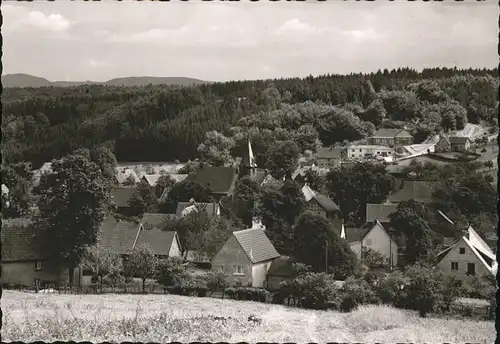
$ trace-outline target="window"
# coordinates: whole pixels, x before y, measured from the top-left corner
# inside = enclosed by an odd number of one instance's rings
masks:
[[[35,264],[35,271],[40,271],[42,268],[42,262],[40,261],[36,261]]]
[[[367,246],[371,246],[372,244],[372,239],[365,239],[365,245]]]
[[[224,267],[225,266],[222,265],[218,266],[218,270],[217,268],[218,272],[224,272]]]
[[[464,249],[463,247],[459,249],[459,253],[461,254],[465,254],[465,247]]]
[[[468,263],[467,266],[467,275],[471,275],[474,276],[475,274],[475,264],[473,263]]]
[[[34,285],[36,286],[40,286],[40,279],[36,278],[35,280],[34,278]]]
[[[244,274],[243,270],[243,266],[236,265],[232,266],[234,267],[234,274],[237,275],[242,275]]]
[[[362,149],[359,149],[359,152],[362,152]]]
[[[451,270],[453,271],[457,271],[458,269],[458,262],[451,262]]]

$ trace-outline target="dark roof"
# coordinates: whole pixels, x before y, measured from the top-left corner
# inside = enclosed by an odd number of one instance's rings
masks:
[[[332,201],[329,197],[323,195],[317,194],[314,197],[320,205],[326,212],[330,212],[339,211],[340,209],[336,203]]]
[[[24,219],[13,219],[8,223],[2,219],[2,229],[1,233],[2,247],[2,261],[40,260],[45,258],[43,251],[43,233],[34,234],[31,221]]]
[[[435,182],[421,181],[404,181],[403,188],[388,196],[388,201],[394,203],[398,203],[412,199],[419,202],[428,203],[432,202],[432,198],[433,186],[437,184]]]
[[[341,158],[341,154],[344,149],[345,151],[345,148],[339,147],[320,147],[317,152],[317,158],[320,159],[337,159]]]
[[[346,242],[351,243],[359,241],[372,229],[370,228],[345,228]]]
[[[267,236],[262,229],[247,229],[233,232],[233,234],[253,264],[269,260],[276,258],[280,256],[271,242]]]
[[[113,187],[111,191],[112,199],[113,202],[117,204],[118,207],[129,207],[129,202],[132,197],[137,189],[136,188],[118,187]]]
[[[410,133],[408,133],[405,129],[389,128],[382,128],[378,130],[377,130],[373,136],[372,137],[388,138],[387,137],[391,138],[395,137],[399,134],[403,134],[408,137],[412,137]]]
[[[284,257],[280,257],[275,259],[274,259],[271,264],[267,273],[268,276],[293,277],[295,274],[293,270],[293,262],[290,258]]]
[[[171,231],[149,230],[141,230],[137,239],[136,246],[142,244],[146,244],[150,246],[156,255],[160,255],[167,256],[169,253],[174,240],[178,240],[176,236],[176,232]]]
[[[448,139],[451,144],[465,144],[469,139],[468,137],[460,136],[450,136]]]
[[[450,144],[450,142],[447,137],[443,136],[440,136],[439,141],[438,139],[438,143],[442,141],[446,142],[446,143]]]
[[[198,208],[206,211],[208,215],[217,215],[217,211],[219,208],[219,204],[217,203],[198,203],[197,201],[196,205]],[[190,202],[178,202],[176,212],[177,216],[180,216],[182,211],[193,204]]]
[[[133,222],[125,221],[120,221],[113,217],[106,218],[101,225],[101,237],[98,244],[99,247],[113,251],[119,254],[129,254],[133,246],[139,227],[139,225]]]
[[[382,223],[386,223],[390,222],[389,215],[397,211],[397,204],[366,204],[366,222],[371,223],[377,220]]]
[[[101,224],[101,237],[99,241],[98,246],[105,249],[111,250],[119,254],[129,254],[135,245],[144,244],[148,244],[154,251],[158,255],[168,255],[170,248],[175,237],[175,232],[171,232],[155,230],[141,230],[142,226],[133,222],[125,221],[119,221],[113,217],[109,217]]]
[[[168,220],[173,219],[177,217],[175,214],[153,213],[144,213],[141,221],[144,227],[144,229],[150,229],[152,228],[161,229],[162,225]]]
[[[266,171],[261,169],[257,169],[255,175],[251,176],[251,179],[255,181],[256,183],[261,184],[264,180],[266,176]]]
[[[223,167],[205,166],[197,168],[196,172],[188,176],[185,180],[194,181],[202,185],[210,188],[212,193],[217,194],[225,194],[230,193],[237,175],[236,169],[232,167]]]

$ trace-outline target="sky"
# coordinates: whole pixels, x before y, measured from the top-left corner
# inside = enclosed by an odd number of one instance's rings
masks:
[[[408,2],[404,1],[348,2],[337,1],[296,3],[290,2],[177,2],[119,2],[107,0],[99,2],[2,2],[3,26],[3,73],[25,73],[46,78],[52,81],[105,81],[116,77],[137,76],[191,77],[209,81],[219,81],[289,77],[302,77],[310,75],[368,72],[408,66],[419,70],[426,67],[493,68],[498,66],[498,4],[492,0],[485,2]]]

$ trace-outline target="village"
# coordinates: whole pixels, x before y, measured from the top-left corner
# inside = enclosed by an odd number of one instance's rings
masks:
[[[289,180],[299,187],[305,206],[304,211],[324,219],[338,238],[346,244],[366,269],[376,272],[373,278],[382,282],[384,272],[406,271],[405,239],[395,234],[391,224],[391,214],[397,213],[399,204],[414,201],[424,205],[432,203],[436,182],[414,179],[407,169],[420,158],[447,164],[476,160],[497,147],[489,141],[494,137],[481,132],[477,137],[441,135],[435,138],[435,143],[413,145],[413,136],[403,129],[380,129],[363,144],[319,148],[316,154],[300,158],[294,172],[280,180],[257,166],[250,140],[243,155],[230,166],[211,166],[200,162],[191,172],[182,163],[119,163],[115,168],[111,191],[111,205],[99,228],[99,238],[94,256],[88,254],[68,276],[68,270],[50,260],[44,250],[42,232],[37,233],[29,218],[4,219],[2,226],[3,253],[1,282],[4,287],[41,292],[104,292],[148,291],[179,293],[186,295],[206,295],[206,291],[228,297],[260,299],[263,290],[264,299],[291,303],[289,295],[283,295],[288,283],[300,276],[295,264],[301,261],[279,252],[273,244],[255,204],[251,214],[251,223],[243,229],[229,229],[224,240],[211,250],[201,251],[186,246],[186,233],[175,232],[176,224],[186,217],[198,224],[215,218],[234,217],[231,208],[237,195],[238,182],[246,179],[262,188],[271,187],[280,188]],[[322,178],[332,170],[366,164],[382,165],[388,175],[395,176],[396,186],[383,203],[366,203],[364,224],[356,228],[345,225],[339,200],[312,188],[314,177]],[[497,238],[494,228],[480,236],[469,223],[458,230],[459,235],[443,238],[429,250],[436,252],[432,265],[438,272],[464,283],[471,277],[482,279],[495,276],[498,266],[495,255]],[[108,262],[99,260],[99,251],[119,257],[118,266],[123,267],[134,251],[143,256],[151,253],[160,262],[172,259],[186,269],[182,273],[197,277],[183,290],[183,283],[173,267],[158,279],[156,269],[142,262],[136,275],[128,273],[129,280],[117,279],[115,275],[125,273],[111,268]],[[157,194],[157,203],[166,203],[171,191],[187,183],[195,183],[209,191],[208,199],[196,199],[187,195],[190,189],[167,211],[161,207],[152,212],[144,207],[137,207],[137,196],[145,189]],[[474,309],[482,315],[492,311],[489,300],[458,296],[450,301],[460,309]],[[52,173],[51,163],[47,163],[33,173],[34,185],[38,185],[43,176]],[[482,158],[479,168],[481,173],[497,172],[496,161]],[[342,289],[346,281],[360,274],[352,270],[333,283],[338,289]],[[440,222],[457,227],[439,208],[436,214]],[[331,268],[326,245],[326,261],[321,269],[338,277]],[[143,280],[142,289],[134,286],[133,279]],[[2,184],[2,193],[8,195],[9,189]],[[237,292],[238,288],[247,290],[248,296]],[[325,307],[312,303],[309,308]],[[356,300],[352,305],[370,301]],[[307,307],[303,298],[301,305]]]

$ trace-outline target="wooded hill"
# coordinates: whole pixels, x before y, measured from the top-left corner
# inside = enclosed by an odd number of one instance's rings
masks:
[[[8,162],[31,161],[35,169],[44,162],[68,153],[79,147],[90,147],[103,144],[111,148],[119,161],[185,161],[198,156],[197,146],[204,141],[206,132],[216,130],[234,139],[250,134],[257,147],[257,159],[277,140],[293,139],[304,149],[315,149],[306,143],[317,138],[325,144],[362,139],[381,126],[409,126],[417,141],[422,141],[430,134],[445,130],[460,129],[467,122],[497,124],[498,69],[466,70],[437,68],[418,71],[404,68],[390,71],[386,70],[371,74],[327,75],[316,77],[214,83],[189,86],[156,85],[130,87],[99,85],[85,85],[70,87],[7,88],[3,90],[3,159]]]

